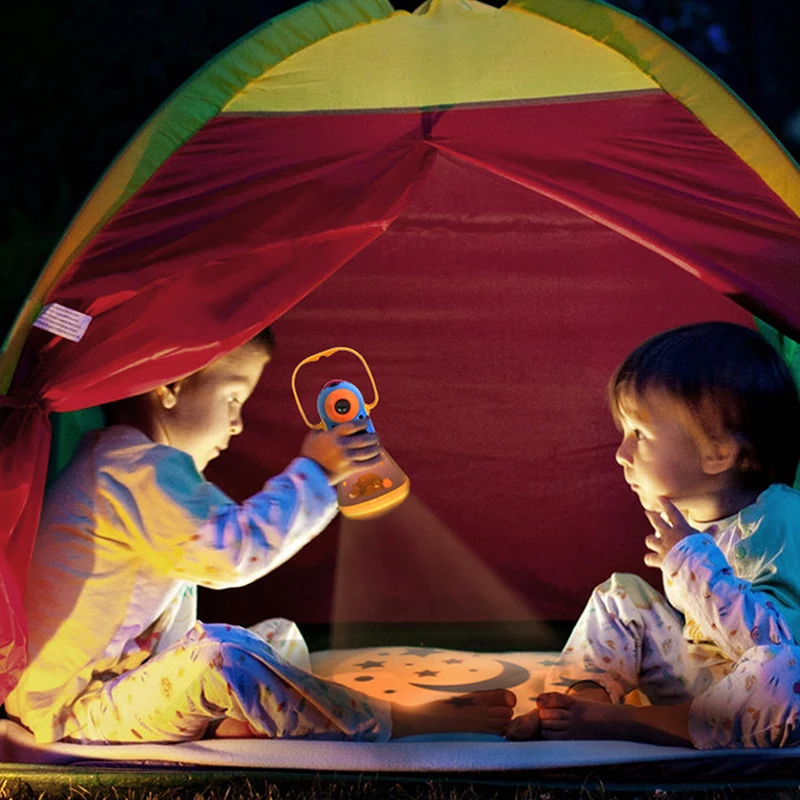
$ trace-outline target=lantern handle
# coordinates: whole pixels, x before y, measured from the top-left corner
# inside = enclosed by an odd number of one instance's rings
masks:
[[[322,358],[326,358],[338,352],[348,352],[355,355],[362,363],[371,382],[374,398],[371,403],[365,403],[367,414],[371,413],[372,409],[377,405],[379,398],[377,387],[371,371],[364,357],[357,351],[351,348],[342,346],[338,346],[320,352],[307,357],[296,366],[293,372],[291,380],[292,390],[298,409],[303,420],[308,427],[315,430],[323,430],[325,426],[322,420],[316,424],[312,424],[308,419],[304,411],[296,389],[296,376],[303,365],[318,361]]]

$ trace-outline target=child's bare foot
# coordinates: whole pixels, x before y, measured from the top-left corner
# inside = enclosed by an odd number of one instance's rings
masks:
[[[513,741],[524,741],[541,738],[541,720],[538,708],[511,720],[505,737]],[[569,695],[580,694],[580,699],[602,703],[611,703],[610,697],[604,688],[594,681],[584,680],[574,684],[566,690]]]
[[[392,704],[392,738],[421,734],[451,732],[463,732],[486,733],[503,735],[511,719],[516,701],[516,697],[510,690],[501,689],[475,692],[447,699],[434,701],[420,706],[407,707]]]
[[[604,701],[583,700],[581,692],[577,695],[550,692],[539,695],[537,702],[541,731],[541,738],[547,740],[604,739],[617,739],[671,745],[692,745],[688,733],[688,718],[690,703],[671,706],[648,706],[644,707],[617,705]]]
[[[541,729],[541,738],[547,740],[580,739],[603,739],[626,738],[624,729],[624,716],[617,713],[622,707],[612,705],[606,700],[583,699],[582,695],[589,695],[590,692],[569,693],[548,692],[537,696],[537,703]]]
[[[538,709],[534,709],[526,714],[518,716],[511,721],[506,732],[506,738],[512,741],[525,741],[540,738],[540,722]]]
[[[264,736],[253,729],[248,723],[228,717],[222,720],[217,726],[213,734],[213,738],[250,738]]]
[[[611,704],[611,698],[607,691],[599,684],[593,681],[585,680],[576,683],[569,687],[566,693],[573,696],[580,695],[580,700]]]

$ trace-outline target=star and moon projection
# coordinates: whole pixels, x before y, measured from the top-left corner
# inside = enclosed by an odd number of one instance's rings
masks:
[[[533,707],[536,695],[541,691],[547,668],[554,663],[556,654],[543,652],[479,653],[424,647],[396,647],[392,646],[349,650],[332,650],[312,654],[313,672],[374,697],[413,706],[446,696],[454,698],[475,691],[504,688],[512,690],[517,696],[517,712],[521,713]]]

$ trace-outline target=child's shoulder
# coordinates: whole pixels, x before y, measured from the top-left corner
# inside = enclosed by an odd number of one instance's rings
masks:
[[[771,485],[759,495],[757,502],[774,503],[800,503],[800,491],[783,483],[777,483]]]
[[[790,520],[795,524],[800,524],[800,491],[784,484],[772,484],[760,494],[755,503],[742,512],[742,516],[746,517],[750,516],[761,517],[768,515],[773,518],[780,517]]]
[[[166,445],[155,443],[139,429],[124,425],[114,425],[84,434],[73,466],[78,467],[81,461],[84,469],[88,469],[96,474],[106,474],[112,476],[118,476],[141,471],[143,467],[173,464],[179,469],[194,470],[194,464],[190,456],[182,451]]]
[[[86,435],[82,443],[90,449],[96,457],[112,458],[151,451],[158,446],[139,429],[125,425],[112,425],[101,429],[93,431]]]

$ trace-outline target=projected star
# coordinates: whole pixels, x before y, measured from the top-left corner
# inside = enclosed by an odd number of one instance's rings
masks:
[[[414,673],[421,677],[435,676],[439,674],[439,671],[425,670]]]
[[[383,661],[375,661],[368,660],[358,663],[353,666],[361,667],[362,669],[366,669],[383,667],[386,663]]]
[[[436,650],[427,648],[408,648],[402,655],[415,655],[420,657],[424,657],[431,654],[435,653],[440,651]]]
[[[475,700],[467,697],[454,697],[444,701],[457,707],[463,707],[471,705],[476,705]]]
[[[463,659],[458,659],[453,658],[445,660],[444,659],[443,663],[448,664],[452,664],[463,663]]]

